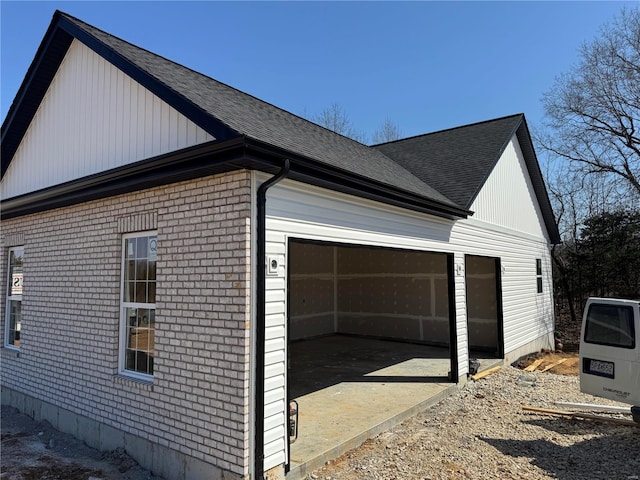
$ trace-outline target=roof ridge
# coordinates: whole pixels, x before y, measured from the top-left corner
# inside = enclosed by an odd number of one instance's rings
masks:
[[[58,13],[97,42],[113,50],[127,62],[132,62],[155,80],[177,95],[197,108],[203,108],[201,104],[197,103],[169,84],[165,82],[163,77],[153,73],[146,67],[124,56],[119,47],[106,45],[104,40],[119,42],[127,48],[134,49],[160,61],[189,73],[206,82],[211,82],[215,85],[266,107],[274,112],[278,112],[291,119],[295,119],[317,131],[321,131],[335,138],[339,138],[361,151],[363,155],[375,155],[382,161],[387,162],[403,172],[412,178],[410,183],[419,182],[421,191],[426,188],[423,194],[429,196],[428,191],[430,190],[441,197],[440,201],[445,201],[455,205],[453,201],[437,189],[415,175],[395,160],[377,149],[353,139],[284,109],[193,69],[132,43],[63,12]],[[223,118],[210,112],[206,113],[228,128],[240,134],[251,136],[253,135],[235,127],[230,123],[228,118]],[[94,33],[99,33],[104,39],[97,37]]]
[[[183,64],[166,57],[148,49],[135,44],[120,37],[86,22],[63,11],[56,10],[54,16],[57,14],[75,22],[99,31],[103,34],[111,37],[125,43],[130,46],[143,51],[149,54],[187,70],[199,76],[242,94],[247,96],[263,104],[287,114],[339,136],[364,147],[370,148],[371,146],[358,141],[352,138],[340,133],[302,116],[287,110],[274,104],[219,80]],[[162,79],[154,76],[157,80],[162,82]]]
[[[376,147],[389,144],[402,142],[408,140],[424,137],[437,134],[443,133],[476,126],[508,119],[511,118],[520,117],[524,118],[524,113],[518,113],[496,118],[482,121],[475,122],[463,125],[443,129],[432,132],[425,133],[403,138],[391,141],[378,144],[371,145],[371,147]]]
[[[413,195],[439,206],[426,208],[434,212],[443,207],[466,217],[469,212],[432,185],[380,150],[338,133],[259,98],[114,35],[60,10],[56,10],[48,29],[20,88],[19,97],[14,106],[22,112],[18,120],[7,118],[10,132],[5,143],[3,127],[2,156],[2,177],[8,167],[19,144],[72,42],[76,39],[209,133],[219,142],[241,136],[281,150],[283,155],[292,155],[301,160],[299,176],[309,175],[305,168],[316,165],[329,174],[352,181],[374,182],[392,195]],[[52,61],[43,63],[44,56],[56,54]],[[24,96],[29,96],[30,105],[25,103]]]

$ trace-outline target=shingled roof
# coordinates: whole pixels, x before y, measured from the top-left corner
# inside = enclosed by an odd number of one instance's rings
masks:
[[[457,204],[468,208],[514,134],[523,117],[521,114],[418,136],[373,146],[437,189]]]
[[[419,178],[426,182],[460,206],[469,209],[512,138],[517,136],[536,195],[542,209],[546,226],[550,235],[556,244],[560,241],[559,235],[543,179],[523,113],[404,139],[373,146],[400,164]]]
[[[57,53],[53,58],[39,50],[29,73],[41,74],[38,59],[48,61],[45,69],[50,73],[60,62],[72,39],[76,38],[139,82],[220,141],[244,136],[287,151],[293,154],[315,161],[344,175],[361,177],[429,200],[456,210],[457,216],[466,216],[466,212],[431,186],[422,181],[382,153],[206,76],[118,38],[62,12],[56,12],[47,36],[41,46]],[[6,171],[11,160],[45,90],[35,78],[29,79],[28,75],[2,127],[2,174]],[[45,82],[48,87],[52,77]]]
[[[198,149],[198,166],[183,167],[182,178],[171,157],[148,163],[148,168],[156,168],[156,177],[163,175],[174,180],[222,170],[214,162],[223,163],[229,168],[252,168],[273,172],[273,158],[290,157],[292,178],[408,208],[450,218],[463,218],[471,214],[469,207],[513,133],[527,128],[523,116],[519,115],[376,146],[372,148],[336,133],[213,79],[111,35],[67,14],[57,11],[2,126],[1,155],[3,177],[72,41],[76,39],[113,64],[213,136],[217,141]],[[77,185],[74,198],[89,198],[89,194],[79,191],[91,188],[93,199],[98,195],[94,182]],[[102,185],[104,191],[123,192],[125,187],[116,185],[117,175],[110,174],[108,185]],[[142,167],[137,165],[135,172],[126,172],[129,189],[136,185],[131,179]],[[59,205],[47,200],[47,193],[39,192],[41,205]],[[528,151],[537,170],[537,162],[532,147]],[[543,194],[548,202],[543,184],[537,194]],[[180,156],[181,165],[185,164],[186,153]],[[73,190],[74,185],[66,185],[67,192]],[[238,153],[228,153],[233,146]],[[224,148],[226,155],[218,154]]]

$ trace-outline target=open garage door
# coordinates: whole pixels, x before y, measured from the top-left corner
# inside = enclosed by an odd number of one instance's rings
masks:
[[[499,358],[504,358],[503,323],[500,258],[468,255],[465,258],[465,273],[467,312],[469,350],[470,358],[484,358],[488,357]]]
[[[452,258],[449,254],[349,245],[342,245],[289,239],[288,247],[288,336],[287,353],[289,398],[299,402],[299,420],[298,440],[291,446],[289,458],[293,466],[314,457],[314,451],[322,452],[359,436],[407,411],[412,411],[457,380],[457,356],[455,350],[455,315],[453,305]]]

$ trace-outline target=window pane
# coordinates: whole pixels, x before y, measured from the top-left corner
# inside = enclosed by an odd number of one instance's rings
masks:
[[[135,274],[136,264],[135,260],[128,260],[126,263],[124,276],[124,280],[127,281],[133,280],[136,278]]]
[[[585,341],[590,343],[614,346],[626,348],[635,348],[635,335],[633,321],[633,309],[629,306],[620,306],[612,305],[594,304],[589,307],[585,332]]]
[[[146,237],[141,237],[137,238],[137,247],[136,258],[140,259],[141,258],[147,258],[148,256],[148,237],[144,236]]]
[[[17,248],[10,251],[9,268],[10,288],[9,295],[14,296],[18,296],[22,295],[23,285],[23,264],[24,248]]]
[[[156,281],[156,261],[148,261],[148,279],[152,281]]]
[[[157,236],[150,236],[149,239],[148,248],[148,252],[147,259],[155,261],[157,257]]]
[[[136,277],[134,277],[138,280],[147,280],[147,261],[145,260],[138,260],[136,263]]]
[[[537,293],[542,293],[543,291],[543,286],[542,279],[543,278],[539,277],[537,279]]]
[[[125,369],[132,371],[151,375],[153,372],[153,365],[152,358],[154,354],[155,310],[151,309],[133,308],[127,308],[127,314],[128,318],[127,323],[127,342],[125,356]]]
[[[148,285],[148,303],[155,303],[156,301],[156,282],[149,282]]]
[[[22,318],[21,309],[21,301],[17,300],[11,300],[9,303],[9,310],[8,321],[9,325],[8,332],[8,345],[20,346],[21,316]]]
[[[542,275],[542,266],[541,259],[536,259],[536,274],[538,275]]]
[[[144,352],[140,351],[136,351],[136,371],[140,372],[141,373],[150,373],[148,367],[148,355]]]
[[[135,298],[135,302],[140,303],[148,303],[147,301],[146,286],[146,282],[135,282],[135,287],[136,291]]]
[[[137,345],[137,349],[141,351],[147,352],[149,349],[149,330],[146,328],[138,328],[136,333],[138,342]]]
[[[127,349],[125,355],[125,369],[135,371],[135,350]]]
[[[138,349],[138,330],[136,327],[132,327],[128,329],[128,336],[127,347],[131,349]]]
[[[125,239],[125,258],[129,259],[137,257],[136,256],[136,243],[135,239]]]

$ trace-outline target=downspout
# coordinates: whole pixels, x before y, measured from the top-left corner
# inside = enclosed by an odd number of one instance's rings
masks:
[[[255,389],[256,393],[255,404],[255,430],[254,434],[255,444],[255,467],[254,476],[255,480],[264,480],[264,393],[266,318],[265,320],[266,280],[266,196],[268,189],[286,177],[290,169],[290,160],[285,157],[280,173],[266,181],[258,188],[257,195],[257,266],[258,272],[256,286],[257,290],[256,311],[256,351]]]

